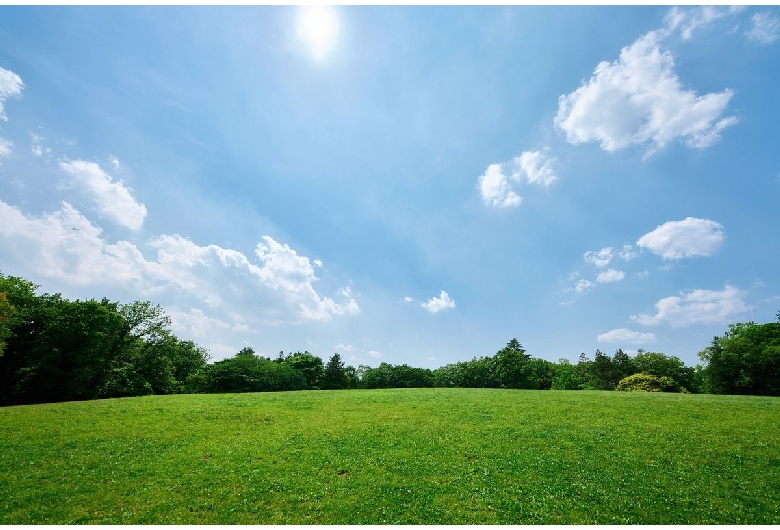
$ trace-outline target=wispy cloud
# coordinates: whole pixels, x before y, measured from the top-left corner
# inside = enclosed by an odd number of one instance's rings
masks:
[[[7,158],[11,156],[13,149],[14,144],[11,142],[0,137],[0,158]]]
[[[752,20],[753,26],[746,33],[747,39],[754,43],[764,45],[773,43],[780,38],[780,18],[767,12],[753,14]]]
[[[728,284],[722,291],[704,290],[697,290],[681,292],[679,296],[672,296],[661,299],[654,305],[657,311],[655,315],[640,314],[631,316],[631,320],[644,325],[657,325],[667,321],[672,327],[683,327],[695,324],[727,324],[732,318],[750,309],[744,300],[747,293]]]
[[[60,161],[59,165],[62,170],[72,176],[74,180],[96,204],[99,212],[114,221],[133,230],[140,230],[147,212],[146,207],[135,199],[130,190],[120,181],[116,181],[96,163],[79,160],[66,160]]]
[[[582,280],[577,281],[574,288],[576,292],[581,293],[587,292],[590,288],[596,287],[594,283],[590,281],[585,279],[580,279]]]
[[[9,121],[5,113],[4,105],[6,100],[12,97],[17,97],[21,95],[24,84],[19,76],[13,72],[0,67],[0,120],[5,121]]]
[[[655,341],[656,336],[652,333],[643,333],[630,330],[626,328],[620,328],[618,329],[614,329],[603,334],[599,334],[597,338],[598,342],[615,343],[621,343],[642,344]]]

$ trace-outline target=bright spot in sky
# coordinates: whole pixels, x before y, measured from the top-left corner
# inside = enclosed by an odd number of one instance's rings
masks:
[[[323,61],[330,53],[335,45],[339,27],[337,15],[334,9],[328,6],[308,6],[300,9],[298,17],[298,37],[305,42],[314,58],[318,61]]]

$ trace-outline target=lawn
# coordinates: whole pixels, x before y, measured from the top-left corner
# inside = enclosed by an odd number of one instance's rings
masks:
[[[780,398],[583,391],[526,391],[483,389],[394,389],[241,394],[158,396],[0,408],[0,524],[416,524],[637,524],[780,524]]]

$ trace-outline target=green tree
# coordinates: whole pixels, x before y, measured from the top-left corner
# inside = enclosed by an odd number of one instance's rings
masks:
[[[347,388],[347,378],[344,363],[338,353],[334,353],[330,358],[324,369],[324,375],[322,381],[322,389],[342,389]]]
[[[667,356],[659,352],[653,352],[639,351],[634,359],[634,364],[636,368],[637,372],[649,374],[659,377],[668,377],[688,390],[695,390],[695,369],[691,367],[686,367],[683,361],[674,356]]]
[[[554,374],[551,383],[551,388],[555,390],[576,390],[580,389],[580,381],[577,366],[572,364],[568,359],[561,358],[554,367]]]
[[[703,372],[706,389],[710,392],[720,394],[743,394],[780,396],[780,312],[778,322],[759,324],[752,322],[732,324],[722,337],[714,337],[710,346],[699,352],[699,356],[706,364]]]
[[[305,377],[307,389],[320,389],[322,384],[322,380],[324,376],[324,369],[323,362],[321,358],[312,354],[307,351],[302,352],[296,352],[287,356],[284,362],[291,367],[301,371]]]

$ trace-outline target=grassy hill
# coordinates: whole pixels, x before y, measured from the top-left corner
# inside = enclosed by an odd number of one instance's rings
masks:
[[[392,390],[160,396],[0,408],[0,524],[264,524],[437,523],[450,524],[511,523],[780,524],[780,401],[776,398],[582,391],[523,391],[480,389],[400,389]]]

